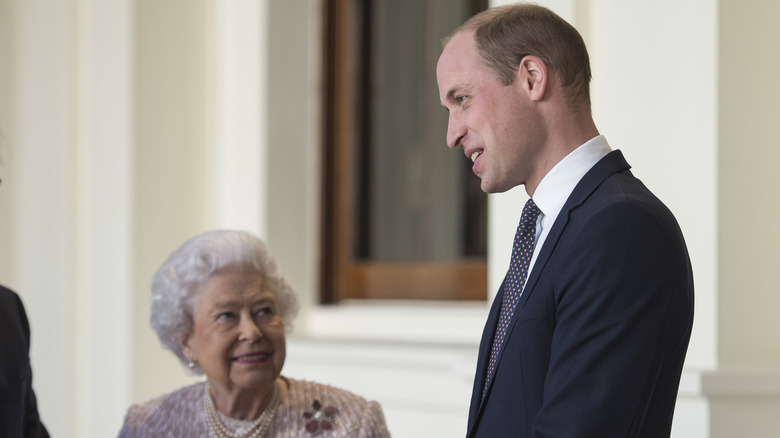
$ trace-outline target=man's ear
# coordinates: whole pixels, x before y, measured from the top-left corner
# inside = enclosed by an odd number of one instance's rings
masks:
[[[517,84],[526,92],[533,101],[541,101],[544,97],[549,77],[547,67],[541,59],[532,55],[528,55],[523,58],[517,70],[515,79]]]

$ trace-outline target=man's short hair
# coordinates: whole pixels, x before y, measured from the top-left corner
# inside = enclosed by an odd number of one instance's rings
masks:
[[[567,100],[573,109],[590,108],[589,84],[591,77],[591,72],[588,53],[582,37],[574,27],[549,9],[533,4],[515,4],[492,8],[472,17],[463,24],[455,33],[468,32],[473,31],[476,49],[482,59],[488,67],[494,70],[500,82],[506,85],[512,84],[521,61],[526,56],[531,55],[539,57],[560,79]]]

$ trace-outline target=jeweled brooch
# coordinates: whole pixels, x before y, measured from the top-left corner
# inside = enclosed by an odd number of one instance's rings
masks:
[[[323,407],[321,403],[316,399],[312,404],[312,411],[307,411],[303,413],[303,417],[306,421],[306,431],[312,434],[317,434],[323,431],[327,431],[332,430],[335,423],[335,416],[338,411],[336,407],[330,406]]]

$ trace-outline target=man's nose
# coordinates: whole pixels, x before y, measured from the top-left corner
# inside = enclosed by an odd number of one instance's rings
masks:
[[[456,148],[461,146],[462,141],[466,134],[467,130],[462,122],[456,117],[450,115],[448,120],[448,124],[447,135],[446,139],[448,147],[452,148]]]

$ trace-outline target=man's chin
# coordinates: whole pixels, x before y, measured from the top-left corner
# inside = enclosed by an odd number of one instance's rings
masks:
[[[482,178],[480,187],[482,191],[488,194],[493,194],[506,192],[513,187],[506,187],[498,185]]]

